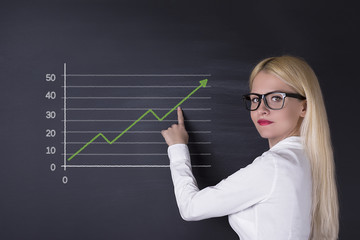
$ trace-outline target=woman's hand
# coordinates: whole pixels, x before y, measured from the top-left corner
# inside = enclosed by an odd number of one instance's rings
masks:
[[[166,130],[162,130],[161,133],[164,138],[166,142],[169,146],[180,143],[183,144],[188,144],[188,134],[185,128],[184,121],[184,119],[182,111],[180,107],[178,107],[177,110],[178,120],[178,124],[174,124]]]

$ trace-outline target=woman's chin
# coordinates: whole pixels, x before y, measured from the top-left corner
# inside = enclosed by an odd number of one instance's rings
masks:
[[[266,131],[258,131],[258,132],[262,138],[269,139],[274,138],[275,137],[273,133],[270,133]]]

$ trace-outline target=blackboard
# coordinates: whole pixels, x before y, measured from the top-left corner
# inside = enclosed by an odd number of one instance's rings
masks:
[[[176,122],[176,113],[172,109],[200,85],[200,81],[207,79],[207,87],[201,87],[181,104],[184,110],[195,174],[200,188],[215,184],[232,173],[247,165],[268,148],[268,143],[258,135],[241,101],[241,96],[248,92],[248,77],[255,64],[265,57],[286,54],[301,56],[313,66],[322,87],[328,111],[337,167],[341,210],[341,238],[353,237],[356,218],[352,214],[354,210],[345,208],[358,202],[358,196],[346,197],[356,180],[355,168],[348,168],[345,158],[357,167],[355,152],[347,146],[353,141],[344,129],[355,131],[342,116],[350,114],[350,105],[339,103],[339,91],[348,91],[356,78],[356,14],[353,6],[343,3],[316,4],[303,2],[235,1],[1,1],[0,18],[1,133],[2,165],[0,169],[1,186],[0,213],[0,239],[237,239],[225,217],[194,222],[186,222],[181,219],[175,201],[166,152],[167,147],[159,132]],[[130,128],[112,144],[107,143],[100,135],[70,160],[71,156],[101,132],[111,142],[150,109],[160,117],[170,112],[161,122],[151,112]],[[356,105],[356,98],[352,95],[345,98]],[[344,78],[349,86],[339,84]]]

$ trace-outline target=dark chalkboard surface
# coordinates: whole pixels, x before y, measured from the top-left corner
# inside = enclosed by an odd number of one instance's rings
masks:
[[[241,101],[241,95],[248,92],[248,78],[253,66],[263,58],[275,55],[289,54],[304,57],[317,72],[324,93],[333,137],[342,211],[341,236],[353,236],[355,220],[342,204],[359,202],[353,197],[349,200],[345,193],[356,180],[343,159],[354,159],[355,154],[349,150],[344,129],[346,121],[341,117],[349,109],[332,96],[350,87],[337,84],[342,79],[356,79],[354,53],[357,45],[354,8],[347,4],[323,4],[258,1],[78,1],[2,1],[0,9],[0,22],[1,130],[2,165],[0,169],[0,239],[237,239],[225,217],[194,222],[186,222],[181,219],[176,205],[166,151],[167,146],[159,132],[176,123],[177,115],[173,108],[182,102],[190,143],[194,173],[201,188],[212,185],[250,163],[269,148],[267,142],[258,135]],[[208,79],[206,86],[198,88],[203,79]]]

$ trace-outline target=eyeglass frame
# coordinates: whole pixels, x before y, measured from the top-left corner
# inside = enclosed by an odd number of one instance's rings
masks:
[[[285,102],[285,98],[288,97],[296,98],[302,100],[306,100],[306,97],[296,93],[290,93],[278,91],[274,91],[264,94],[250,93],[243,95],[243,100],[245,104],[246,109],[250,111],[256,111],[259,107],[261,104],[261,102],[264,98],[264,103],[267,108],[273,110],[281,110],[284,106]],[[268,104],[266,98],[266,96],[270,94],[275,94],[273,93],[278,93],[282,95],[283,97],[283,102],[281,107],[279,108],[271,108]],[[253,110],[249,109],[245,101],[248,101],[245,99],[251,95],[255,95],[259,97],[259,101],[258,106],[254,109]]]

